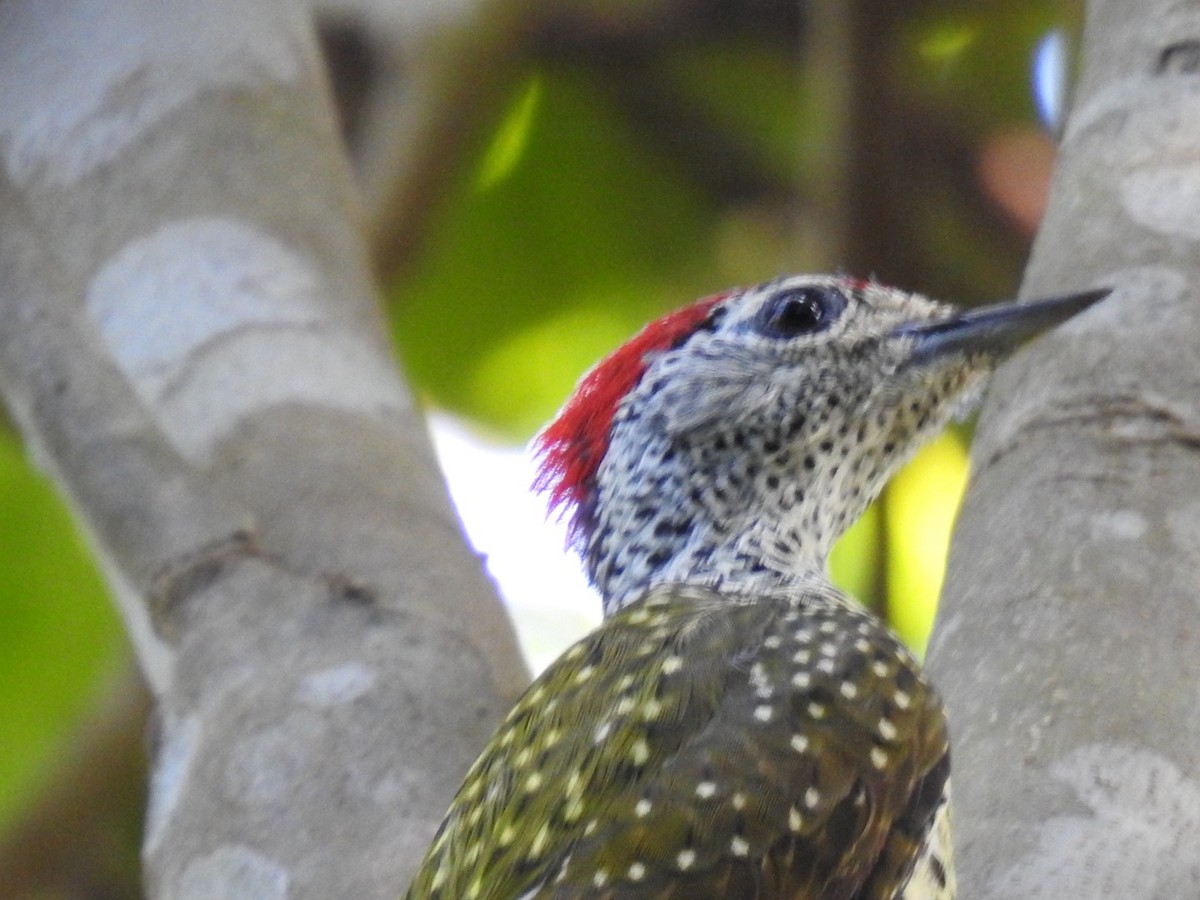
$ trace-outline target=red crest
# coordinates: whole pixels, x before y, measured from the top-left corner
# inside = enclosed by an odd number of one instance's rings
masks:
[[[549,509],[567,514],[570,539],[573,543],[586,537],[592,525],[591,508],[596,475],[608,448],[612,424],[620,403],[637,385],[656,354],[676,347],[697,331],[715,306],[730,293],[722,293],[701,300],[651,322],[632,338],[598,363],[579,383],[574,393],[556,417],[535,439],[534,447],[539,463],[534,489],[549,492]]]

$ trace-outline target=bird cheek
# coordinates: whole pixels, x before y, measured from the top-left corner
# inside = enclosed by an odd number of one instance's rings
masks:
[[[663,416],[666,433],[674,438],[686,438],[719,425],[723,430],[737,425],[743,413],[757,408],[763,401],[757,394],[762,394],[762,388],[747,380],[736,376],[715,374],[711,376],[685,379],[664,392]]]

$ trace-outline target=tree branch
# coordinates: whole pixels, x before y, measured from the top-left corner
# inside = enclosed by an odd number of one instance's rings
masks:
[[[310,25],[299,6],[266,2],[45,4],[12,0],[0,17],[0,298],[0,372],[4,395],[28,442],[76,510],[118,596],[155,696],[159,726],[144,854],[151,896],[392,896],[401,888],[467,765],[526,679],[510,626],[461,538],[420,421],[384,341],[347,165],[333,124]]]
[[[1062,146],[1048,211],[1028,268],[1023,293],[1034,296],[1108,283],[1118,288],[1114,296],[1012,361],[998,376],[979,428],[974,454],[976,470],[955,536],[941,617],[931,648],[931,667],[950,707],[955,740],[955,795],[963,895],[979,898],[1163,898],[1196,895],[1200,888],[1200,862],[1190,850],[1200,835],[1200,750],[1196,693],[1200,664],[1200,630],[1196,630],[1196,574],[1200,569],[1200,376],[1196,367],[1200,300],[1200,81],[1200,16],[1166,0],[1110,0],[1088,4],[1083,78]]]

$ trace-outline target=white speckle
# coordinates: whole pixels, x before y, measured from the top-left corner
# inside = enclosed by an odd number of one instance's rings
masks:
[[[606,720],[598,726],[595,730],[593,738],[593,744],[597,745],[605,741],[611,733],[612,725],[611,721]]]
[[[511,824],[507,824],[499,834],[497,839],[500,846],[505,847],[511,845],[516,835],[516,830]]]
[[[640,711],[641,718],[646,721],[654,721],[660,716],[663,706],[662,701],[655,698],[649,698],[644,702]]]
[[[683,663],[683,659],[676,655],[672,655],[665,658],[661,665],[661,670],[663,674],[668,675],[678,672],[682,667]]]
[[[805,628],[797,630],[794,634],[795,641],[801,644],[806,644],[811,642],[814,636],[813,632],[810,629]]]
[[[885,662],[877,660],[871,666],[873,673],[880,678],[886,678],[889,674],[889,667]]]
[[[906,692],[898,690],[893,693],[893,701],[898,709],[905,710],[911,705],[911,696]]]
[[[595,666],[588,665],[580,669],[575,675],[573,681],[577,684],[585,683],[587,681],[592,677],[595,671]]]
[[[310,260],[259,228],[236,220],[208,218],[170,222],[151,234],[128,243],[99,270],[87,290],[86,307],[117,362],[144,403],[154,409],[175,446],[191,458],[205,460],[214,446],[245,417],[262,409],[297,402],[382,415],[412,405],[390,359],[374,345],[364,345],[362,336],[331,319],[323,295],[332,289],[323,283]]]
[[[164,834],[190,773],[199,734],[199,719],[193,715],[173,724],[165,723],[161,731],[161,743],[156,755],[151,778],[143,850],[149,855],[155,851]]]
[[[750,683],[753,685],[761,684],[767,682],[766,669],[762,662],[757,661],[752,664],[750,671]]]
[[[524,785],[524,792],[529,793],[537,791],[543,785],[543,776],[537,772],[532,772],[526,779]]]
[[[764,639],[763,644],[766,649],[778,649],[781,644],[781,638],[777,635],[770,635]]]
[[[530,846],[530,857],[540,857],[543,853],[549,841],[549,823],[543,823],[536,834]],[[480,846],[478,844],[473,846]]]
[[[870,752],[870,759],[872,764],[875,768],[880,770],[884,769],[888,762],[888,754],[882,749],[874,746]]]
[[[1134,169],[1119,182],[1121,205],[1134,221],[1162,235],[1193,240],[1200,238],[1200,183],[1194,165],[1164,165],[1160,161],[1148,166]]]
[[[733,794],[731,798],[731,804],[735,810],[740,811],[745,808],[747,801],[746,795],[743,792],[739,791]]]
[[[790,743],[791,748],[799,753],[804,753],[808,749],[809,743],[807,736],[797,733],[791,736]]]
[[[810,663],[812,657],[811,650],[805,649],[796,652],[792,658],[792,662],[798,665],[806,665]]]
[[[805,791],[804,804],[810,809],[816,808],[820,801],[820,793],[816,787],[810,787]]]
[[[839,687],[839,692],[845,699],[852,700],[858,695],[858,687],[854,682],[848,681],[843,681]]]
[[[631,696],[623,696],[618,701],[613,711],[619,716],[625,716],[632,712],[636,706],[636,702]]]
[[[1076,799],[1062,802],[1063,815],[1053,816],[1036,827],[1034,848],[999,875],[987,891],[988,895],[1046,900],[1068,897],[1129,897],[1148,898],[1200,896],[1200,859],[1189,849],[1200,845],[1200,781],[1181,770],[1174,761],[1154,751],[1130,745],[1094,744],[1080,747],[1053,765],[1051,775],[1074,793]]]
[[[340,665],[321,670],[309,675],[302,680],[299,692],[301,700],[311,706],[322,708],[332,707],[350,703],[368,693],[375,686],[376,676],[372,669],[358,662],[348,662]]]
[[[823,642],[819,647],[819,653],[824,656],[828,657],[832,657],[837,654],[838,646],[831,642]]]
[[[644,738],[640,738],[631,746],[630,756],[635,765],[642,765],[649,759],[650,750],[648,745]]]
[[[893,722],[886,718],[881,718],[878,723],[878,733],[886,740],[893,740],[897,734],[897,729]]]
[[[811,683],[811,674],[807,672],[797,672],[792,677],[791,682],[794,687],[802,689],[808,688]]]
[[[1097,515],[1092,520],[1091,534],[1092,540],[1105,540],[1136,541],[1143,537],[1149,526],[1148,520],[1141,514],[1132,510],[1117,510]]]
[[[698,784],[695,791],[696,795],[702,799],[708,799],[712,797],[716,794],[717,788],[716,784],[711,781],[705,781]]]
[[[589,836],[595,832],[599,823],[597,819],[590,819],[586,825],[584,831],[584,836]]]
[[[765,723],[770,722],[773,716],[774,711],[772,706],[763,704],[756,707],[754,711],[754,718],[759,721]]]
[[[593,874],[592,883],[595,888],[602,888],[607,884],[609,877],[607,870],[599,869]]]
[[[557,873],[554,880],[556,884],[563,882],[568,874],[568,870],[571,857],[567,855],[559,866]],[[530,895],[530,891],[520,896],[519,900],[526,900]]]
[[[579,794],[570,797],[566,805],[563,809],[563,817],[566,822],[571,823],[578,821],[584,810],[583,802]]]
[[[742,836],[734,836],[730,843],[730,850],[733,855],[740,857],[744,857],[748,855],[750,847],[749,843]]]
[[[854,648],[861,653],[868,653],[871,649],[871,643],[864,638],[860,638],[855,641]]]
[[[631,881],[640,881],[645,877],[646,871],[645,865],[641,862],[635,861],[628,867],[627,875]]]
[[[252,898],[256,900],[284,900],[288,894],[289,880],[287,870],[282,864],[258,853],[243,844],[232,845],[226,844],[206,855],[193,858],[180,874],[173,896],[179,900],[211,900],[215,898]]]
[[[825,674],[830,675],[834,672],[835,667],[835,663],[833,659],[826,657],[824,657],[817,662],[816,666],[817,670]]]
[[[838,629],[837,623],[831,620],[827,620],[822,622],[819,629],[820,632],[827,635],[836,633]]]
[[[635,815],[640,818],[649,814],[652,809],[652,803],[648,798],[642,797],[635,806]]]
[[[679,852],[676,857],[676,863],[678,868],[682,871],[686,871],[694,865],[696,858],[696,852],[691,849],[686,849]]]
[[[789,829],[794,832],[800,832],[803,827],[803,817],[799,810],[794,806],[789,808],[788,819]]]
[[[212,96],[224,88],[253,88],[268,82],[291,83],[301,71],[296,49],[306,43],[297,6],[286,28],[278,28],[278,10],[226,0],[210,7],[73,3],[50,8],[38,3],[5,5],[5,24],[0,36],[0,76],[8,89],[0,113],[0,145],[8,176],[20,186],[40,173],[51,185],[71,185],[106,163],[203,94]]]
[[[533,754],[533,750],[532,746],[526,745],[514,756],[514,764],[519,768],[523,768],[531,761]]]
[[[807,707],[810,717],[817,720],[821,719],[827,714],[827,708],[820,703],[812,702]]]
[[[635,676],[631,674],[627,674],[622,676],[618,683],[617,688],[618,692],[624,692],[633,686],[635,680]]]
[[[566,790],[568,794],[576,794],[580,792],[583,782],[580,769],[576,766],[571,772],[568,778],[566,786]]]

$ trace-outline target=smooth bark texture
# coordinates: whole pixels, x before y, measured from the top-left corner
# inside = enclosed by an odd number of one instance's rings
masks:
[[[958,857],[963,896],[984,900],[1054,898],[1175,898],[1200,896],[1200,708],[1196,696],[1200,673],[1200,150],[1200,4],[1153,0],[1099,0],[1088,4],[1082,79],[1064,139],[1049,205],[1022,291],[1031,297],[1104,284],[1115,286],[1114,296],[1021,354],[1002,370],[989,396],[973,452],[974,475],[954,540],[940,620],[929,653],[931,671],[946,696],[952,719]]]
[[[0,377],[6,402],[40,463],[68,497],[106,569],[157,702],[154,770],[144,854],[151,897],[389,897],[399,893],[468,764],[526,679],[509,624],[461,538],[421,423],[386,344],[364,250],[361,216],[328,104],[310,23],[301,5],[251,0],[38,3],[14,0],[0,5],[0,326]]]

